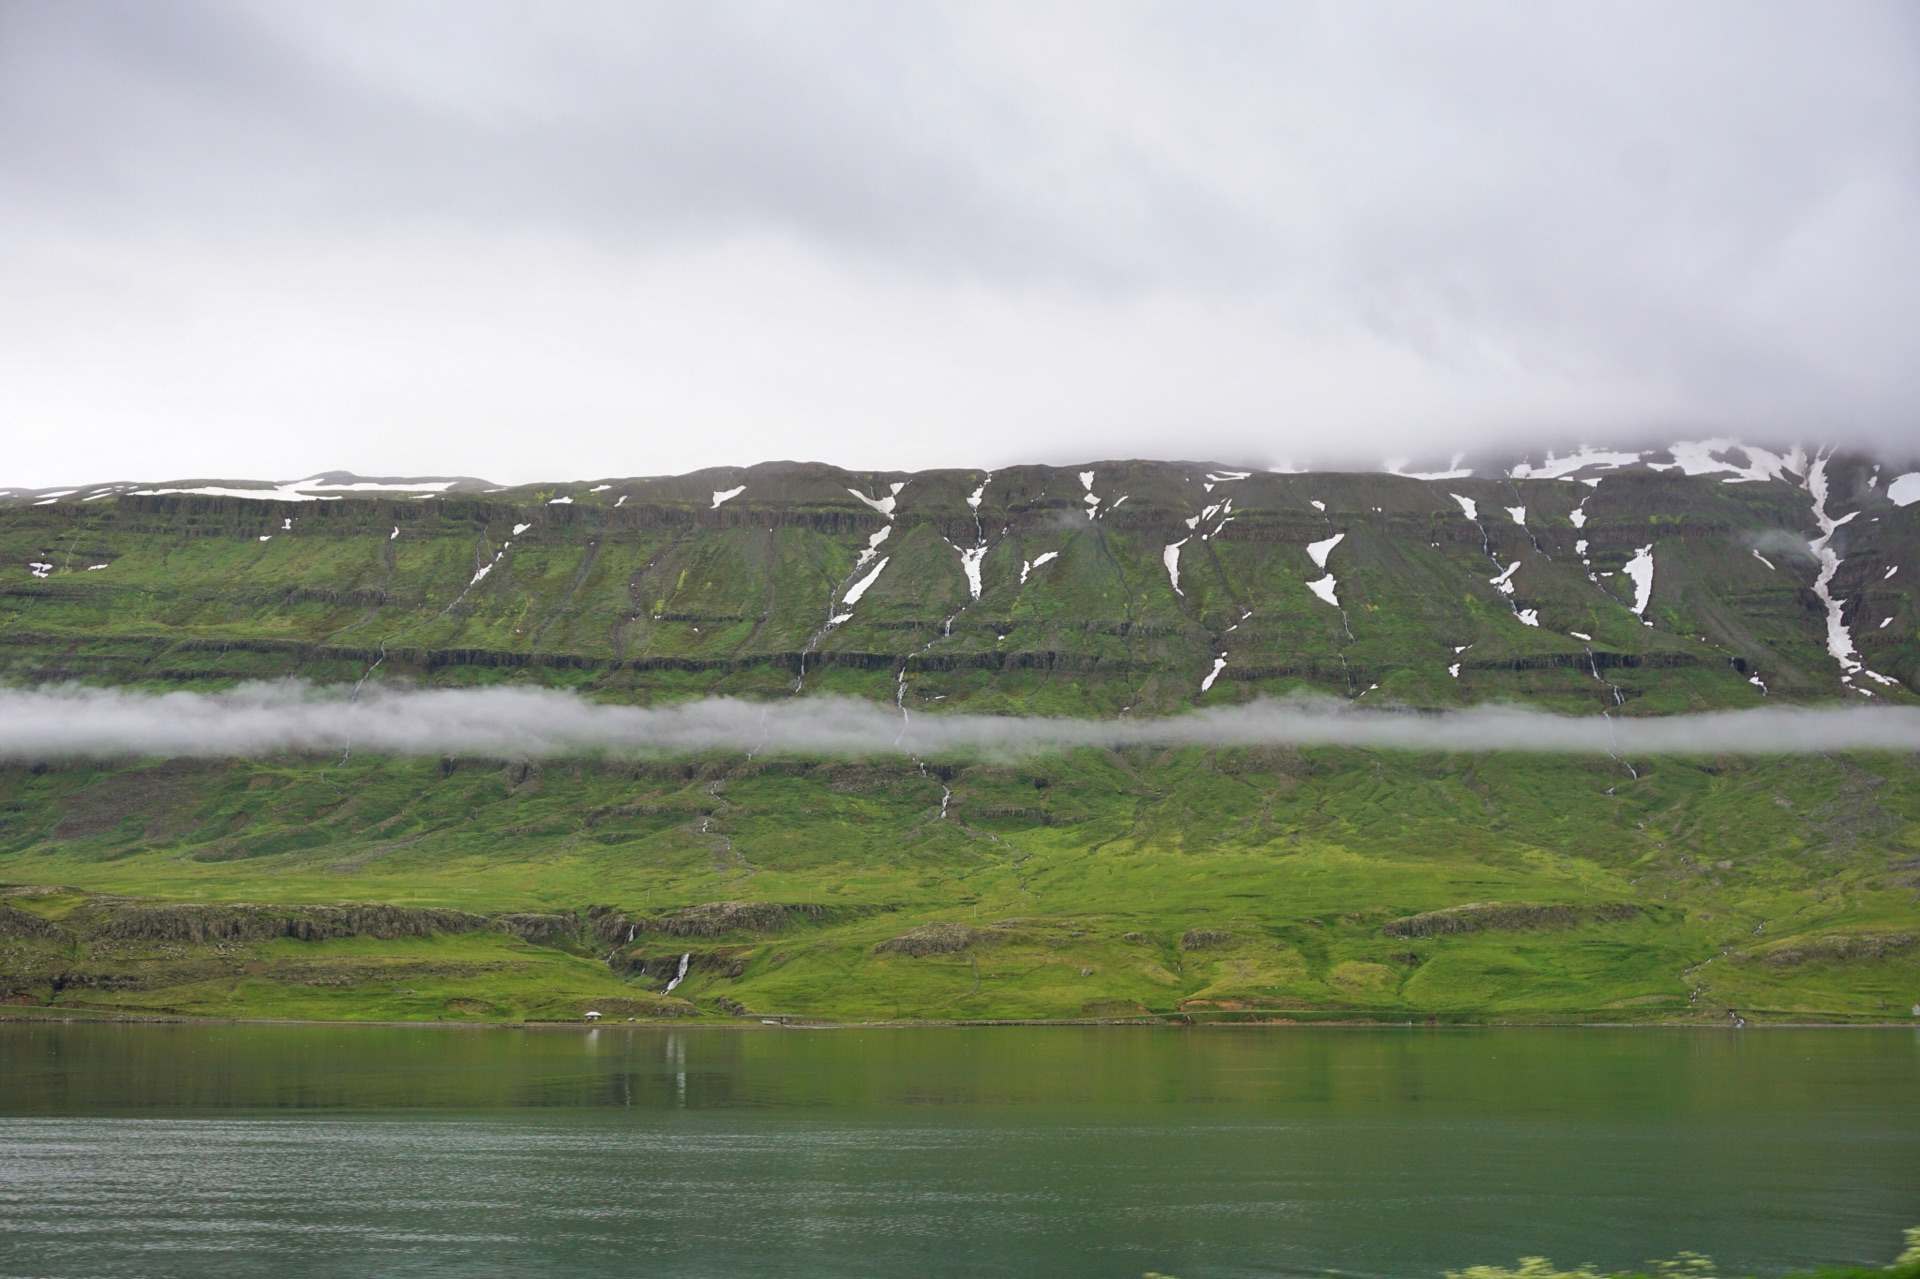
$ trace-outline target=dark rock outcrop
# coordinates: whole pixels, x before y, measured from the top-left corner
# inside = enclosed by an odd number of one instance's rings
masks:
[[[0,903],[0,937],[19,939],[52,939],[65,936],[65,929],[30,912]]]
[[[111,909],[95,932],[100,939],[192,943],[219,941],[256,941],[287,938],[305,941],[323,941],[360,936],[384,940],[476,931],[489,925],[486,916],[459,911],[382,905],[281,907],[239,904],[233,905],[180,904],[119,906]]]
[[[1442,936],[1483,931],[1506,932],[1569,928],[1586,924],[1620,922],[1640,916],[1643,908],[1631,903],[1618,902],[1591,906],[1560,904],[1488,902],[1466,904],[1393,920],[1384,925],[1381,932],[1390,937],[1408,938]]]
[[[982,933],[958,923],[939,921],[921,925],[898,937],[881,942],[872,948],[874,954],[899,954],[915,957],[957,953],[967,949],[981,939]]]

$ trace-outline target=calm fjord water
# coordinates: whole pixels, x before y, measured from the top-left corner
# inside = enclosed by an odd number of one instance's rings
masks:
[[[11,1276],[806,1276],[1096,1276],[1437,1275],[1443,1269],[1537,1253],[1616,1268],[1692,1248],[1757,1274],[1826,1262],[1887,1263],[1920,1213],[1920,1041],[1909,1031],[925,1029],[843,1030],[529,1030],[0,1024],[0,1274]]]

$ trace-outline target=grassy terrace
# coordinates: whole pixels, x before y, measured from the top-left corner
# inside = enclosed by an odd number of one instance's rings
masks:
[[[576,1014],[597,998],[650,998],[688,953],[691,973],[675,993],[697,1009],[864,1019],[1166,1015],[1607,1019],[1904,1019],[1920,991],[1914,897],[1920,886],[1920,786],[1906,758],[1640,761],[1636,780],[1608,760],[1396,755],[1349,751],[1076,752],[1023,764],[694,760],[650,764],[415,761],[168,763],[125,769],[15,767],[0,773],[0,880],[82,891],[10,897],[13,909],[58,922],[77,910],[70,934],[5,940],[7,980],[27,1004],[239,1015],[511,1017]],[[541,912],[574,918],[559,934],[530,941],[486,927],[422,938],[186,944],[99,937],[93,918],[131,907],[99,896],[216,903],[384,903],[473,913]],[[789,906],[769,919],[740,912],[682,926],[685,909],[719,901]],[[139,975],[74,981],[54,992],[58,972]],[[187,966],[169,983],[154,945]],[[591,907],[630,926],[596,931]]]
[[[764,1012],[847,1019],[1130,1016],[1535,1019],[1897,1019],[1920,1000],[1920,781],[1911,758],[1635,759],[1198,749],[1083,753],[1033,760],[491,760],[13,761],[0,767],[1,993],[17,1011],[465,1019]],[[1184,463],[1097,464],[1090,490],[1072,469],[884,476],[786,464],[660,480],[312,502],[137,494],[0,506],[0,680],[210,690],[252,679],[547,684],[623,703],[844,692],[908,710],[1139,716],[1307,691],[1411,710],[1510,700],[1572,713],[1662,714],[1781,700],[1913,702],[1905,686],[1841,680],[1805,544],[1813,521],[1803,488],[1638,471],[1588,483],[1221,474]],[[1832,588],[1862,660],[1894,681],[1915,679],[1920,509],[1888,503],[1865,462],[1834,460],[1830,514],[1848,513]],[[347,902],[466,912],[466,922],[394,934],[173,936],[142,923],[153,902],[310,907]],[[1649,546],[1656,569],[1643,618],[1623,566]],[[657,997],[685,954],[691,969],[669,1003]],[[982,547],[976,599],[962,551]],[[1337,607],[1309,586],[1332,575]]]

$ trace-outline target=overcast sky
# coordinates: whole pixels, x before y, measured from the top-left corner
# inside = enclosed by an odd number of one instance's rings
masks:
[[[1914,444],[1920,424],[1920,7],[1873,3],[1121,4],[400,3],[0,0],[0,485],[195,476],[297,477],[324,468],[517,480],[647,474],[787,457],[896,468],[1150,455],[1270,464],[1697,434]]]

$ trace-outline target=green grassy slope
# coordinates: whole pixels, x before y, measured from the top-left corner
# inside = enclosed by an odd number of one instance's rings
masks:
[[[779,1013],[847,1019],[1126,1016],[1731,1020],[1905,1018],[1920,996],[1920,779],[1910,758],[1632,759],[1195,749],[1080,752],[1030,761],[297,759],[89,764],[18,760],[0,766],[0,882],[16,885],[0,914],[0,996],[18,1011],[443,1018]],[[255,678],[545,684],[626,702],[838,692],[939,711],[1144,715],[1306,690],[1409,708],[1515,700],[1575,713],[1647,714],[1754,705],[1774,699],[1911,701],[1904,684],[1843,677],[1814,588],[1812,500],[1803,487],[1629,470],[1599,483],[1228,474],[1193,464],[1095,463],[1093,519],[1077,469],[863,475],[789,463],[658,480],[304,503],[172,494],[0,506],[0,680],[213,688]],[[1915,679],[1920,509],[1887,503],[1867,463],[1834,459],[1829,514],[1844,515],[1832,588],[1866,666],[1897,682]],[[466,924],[305,940],[232,920],[183,938],[144,921],[153,902],[270,903],[281,914],[343,901],[469,912]],[[1643,621],[1622,566],[1650,545],[1657,571]],[[530,911],[560,920],[529,931],[499,917]],[[690,972],[669,1001],[658,996],[685,954]],[[724,901],[785,908],[678,913]],[[1307,585],[1332,574],[1337,607]],[[1321,567],[1308,548],[1341,534]]]
[[[527,678],[641,702],[723,692],[775,697],[799,687],[891,698],[903,673],[909,696],[929,705],[1067,713],[1160,712],[1306,688],[1427,706],[1516,697],[1578,710],[1612,706],[1617,683],[1631,713],[1757,703],[1756,670],[1775,696],[1811,699],[1845,694],[1804,546],[1814,527],[1808,493],[1786,482],[1736,484],[1643,470],[1610,476],[1596,487],[1559,480],[1422,482],[1386,475],[1257,475],[1213,484],[1201,466],[1117,462],[1093,467],[1101,514],[1090,519],[1076,472],[1029,467],[993,475],[976,510],[966,501],[985,474],[862,475],[787,464],[664,480],[407,499],[292,502],[177,495],[0,507],[0,673],[17,682],[68,678],[167,685],[297,675],[317,680],[405,678],[441,683]],[[1856,513],[1835,542],[1844,557],[1833,585],[1867,665],[1902,681],[1916,674],[1914,571],[1885,574],[1920,555],[1920,510],[1887,503],[1862,463],[1832,463],[1833,513]],[[1641,546],[1651,546],[1657,572],[1645,624],[1630,611],[1634,587],[1620,571]],[[843,605],[861,553],[882,529],[885,566],[854,606]],[[904,481],[890,520],[855,497]],[[960,551],[984,545],[979,599],[972,598]],[[1306,548],[1339,533],[1324,570]],[[1338,608],[1307,588],[1330,571]],[[1220,653],[1228,662],[1208,692],[1199,687]],[[1178,541],[1178,591],[1163,558]],[[1455,493],[1476,503],[1479,521],[1467,520]],[[745,490],[716,509],[710,491]]]
[[[695,955],[680,995],[702,1008],[854,1018],[1058,1017],[1153,1014],[1602,1019],[1890,1019],[1919,999],[1920,781],[1907,758],[1636,761],[1637,779],[1605,759],[1394,755],[1344,751],[1084,752],[1020,764],[705,759],[644,764],[415,761],[168,763],[121,769],[14,767],[0,773],[0,878],[85,891],[12,897],[27,912],[118,909],[99,897],[278,903],[381,902],[472,911],[572,913],[581,923],[536,980],[576,985],[514,998],[491,976],[439,982],[434,997],[523,1012],[613,994],[618,975],[632,998],[659,991],[679,954]],[[390,978],[377,973],[330,986],[334,951],[350,978],[367,956],[364,941],[243,946],[260,970],[203,975],[185,986],[150,972],[106,999],[91,977],[55,992],[56,975],[112,969],[82,928],[72,938],[14,937],[4,965],[13,994],[27,1003],[208,1012],[340,1009],[391,1015]],[[782,903],[795,910],[698,935],[660,922],[702,902]],[[292,963],[291,990],[321,984],[325,999],[250,988]]]

